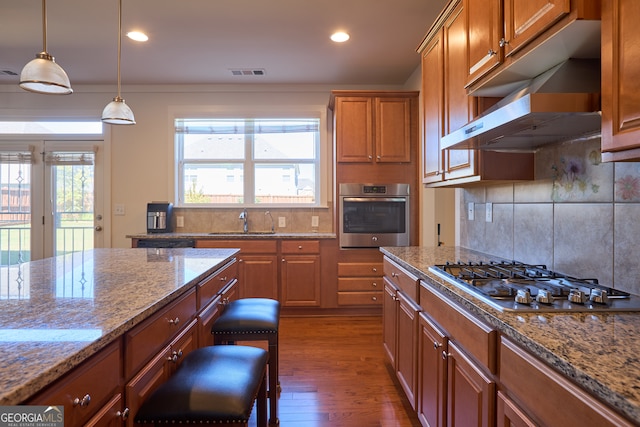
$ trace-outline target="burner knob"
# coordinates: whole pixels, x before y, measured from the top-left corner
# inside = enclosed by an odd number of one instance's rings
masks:
[[[515,299],[515,302],[522,304],[530,304],[532,301],[531,295],[529,291],[529,290],[518,289]]]
[[[573,303],[582,304],[583,304],[587,301],[587,297],[584,291],[582,291],[578,289],[571,289],[569,294],[568,296],[568,300]]]
[[[593,302],[601,304],[607,304],[608,302],[608,296],[606,290],[602,289],[597,289],[595,288],[590,290],[590,297],[589,299]]]
[[[536,297],[536,301],[539,303],[544,304],[552,304],[554,300],[554,298],[551,293],[550,291],[543,289],[539,289]]]

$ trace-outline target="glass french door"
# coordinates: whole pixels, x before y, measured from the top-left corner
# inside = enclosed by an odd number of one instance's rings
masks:
[[[42,258],[91,249],[103,245],[101,190],[103,184],[102,180],[101,141],[34,141],[15,145],[0,143],[0,268]]]

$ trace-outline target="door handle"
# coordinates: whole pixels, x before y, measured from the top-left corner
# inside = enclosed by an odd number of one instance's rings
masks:
[[[102,231],[102,226],[98,225],[94,227],[95,231],[99,232]]]

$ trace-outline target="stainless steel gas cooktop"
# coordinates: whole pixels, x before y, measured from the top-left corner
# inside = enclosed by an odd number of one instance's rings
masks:
[[[430,271],[501,311],[540,312],[567,311],[577,312],[600,311],[640,311],[640,297],[598,284],[597,279],[586,278],[580,279],[549,270],[543,265],[533,265],[512,261],[491,261],[475,263],[448,263],[430,267]]]

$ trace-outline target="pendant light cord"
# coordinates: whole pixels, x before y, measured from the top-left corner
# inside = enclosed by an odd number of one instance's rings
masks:
[[[118,17],[118,45],[117,52],[118,56],[117,61],[117,96],[120,100],[121,96],[121,70],[120,72],[121,64],[121,45],[122,23],[122,0],[119,0]]]
[[[42,15],[43,37],[43,52],[47,52],[47,23],[46,4],[46,0],[42,0]]]

